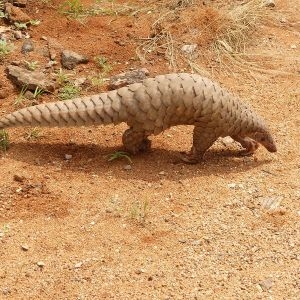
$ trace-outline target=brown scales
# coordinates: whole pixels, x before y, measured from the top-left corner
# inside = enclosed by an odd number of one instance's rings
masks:
[[[78,126],[96,124],[106,124],[126,122],[131,127],[124,132],[122,140],[126,151],[134,154],[138,152],[148,150],[151,145],[148,135],[156,135],[172,126],[181,125],[194,125],[193,140],[193,145],[189,153],[182,154],[182,159],[189,163],[195,163],[201,160],[207,149],[220,137],[230,136],[245,148],[244,155],[251,155],[261,143],[269,152],[276,152],[276,147],[271,135],[264,121],[252,110],[213,81],[195,74],[176,73],[172,74],[161,75],[109,92],[70,100],[38,105],[22,109],[0,118],[0,129],[21,126],[44,126],[48,127],[63,126]]]

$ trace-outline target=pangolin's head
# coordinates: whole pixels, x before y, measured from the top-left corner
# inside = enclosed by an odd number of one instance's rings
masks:
[[[276,144],[275,143],[271,135],[267,129],[262,129],[264,130],[259,130],[252,133],[250,136],[252,138],[257,142],[264,146],[269,152],[276,152],[277,150]]]

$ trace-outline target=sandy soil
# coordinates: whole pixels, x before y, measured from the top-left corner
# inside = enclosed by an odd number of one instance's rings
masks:
[[[209,150],[203,162],[197,165],[186,165],[179,162],[178,152],[189,149],[191,142],[191,128],[184,126],[173,128],[153,139],[153,152],[133,157],[132,170],[124,170],[127,160],[119,160],[109,163],[105,156],[120,148],[125,125],[87,128],[43,129],[40,139],[28,141],[23,136],[28,129],[9,129],[11,146],[8,152],[0,155],[0,299],[300,299],[300,164],[299,137],[300,115],[300,45],[299,0],[286,1],[281,0],[270,13],[273,19],[258,27],[247,49],[252,61],[268,73],[232,63],[231,71],[221,72],[205,61],[199,63],[211,76],[252,105],[269,123],[278,147],[278,153],[272,154],[260,147],[254,157],[244,158],[237,156],[239,147],[218,142]],[[55,38],[63,47],[90,56],[105,55],[113,65],[112,75],[133,67],[147,67],[152,74],[171,72],[163,56],[153,54],[152,61],[141,65],[134,52],[139,42],[134,37],[148,37],[153,16],[149,13],[138,16],[97,16],[88,18],[84,24],[66,18],[59,13],[57,7],[60,1],[52,1],[52,5],[30,1],[26,10],[32,18],[42,20],[41,24],[31,29],[30,33],[38,48],[26,60],[38,59],[43,66],[43,59],[39,52],[45,45],[42,36]],[[0,100],[0,115],[14,110],[13,102],[18,92],[6,78],[4,70],[9,61],[24,58],[17,49],[0,67],[1,84],[9,89],[9,97]],[[92,62],[77,68],[77,76],[85,76],[96,71],[96,65]],[[55,95],[45,95],[43,101],[55,100]],[[65,154],[72,154],[72,159],[65,160]],[[16,40],[16,47],[20,49],[22,42]],[[82,94],[90,94],[91,90],[84,90]]]

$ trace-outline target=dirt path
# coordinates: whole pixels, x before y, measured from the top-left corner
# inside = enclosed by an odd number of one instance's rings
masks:
[[[132,170],[123,170],[128,161],[120,159],[109,164],[105,157],[120,147],[122,133],[127,126],[56,129],[43,129],[43,137],[35,141],[26,141],[23,136],[26,129],[10,130],[11,146],[8,152],[0,156],[0,299],[290,299],[300,299],[300,163],[299,138],[300,116],[300,53],[299,0],[287,1],[276,1],[276,7],[271,12],[274,21],[261,25],[247,51],[252,54],[252,60],[261,68],[278,71],[259,72],[249,66],[249,72],[245,72],[245,65],[235,65],[231,74],[212,71],[208,65],[203,65],[212,77],[247,101],[268,120],[278,146],[278,153],[272,155],[262,148],[251,159],[235,156],[239,149],[236,145],[224,146],[220,141],[213,146],[199,165],[186,165],[178,162],[178,151],[189,149],[191,142],[191,128],[184,126],[171,129],[153,139],[153,151],[133,158]],[[136,44],[131,35],[147,36],[150,24],[130,16],[91,17],[85,25],[61,16],[56,9],[59,1],[52,1],[54,6],[35,4],[31,0],[27,12],[43,22],[30,32],[37,43],[42,35],[54,37],[65,47],[92,57],[101,53],[115,63],[113,73],[141,66],[135,57]],[[0,114],[14,110],[12,104],[17,94],[6,78],[2,64],[0,80],[11,88],[11,95],[0,101]],[[146,65],[152,74],[169,72],[165,60],[158,55],[155,61]],[[96,67],[91,63],[80,68],[79,74],[87,74]],[[73,155],[70,160],[65,160],[65,154]],[[290,74],[281,75],[279,70]]]

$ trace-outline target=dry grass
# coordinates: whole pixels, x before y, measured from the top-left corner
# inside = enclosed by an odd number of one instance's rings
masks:
[[[215,6],[202,5],[202,1],[190,1],[164,1],[154,10],[152,6],[152,15],[156,14],[156,18],[152,26],[152,31],[150,36],[143,39],[140,46],[137,51],[139,58],[145,61],[154,54],[163,55],[169,62],[170,68],[174,71],[188,67],[193,71],[198,72],[204,69],[197,64],[195,59],[187,58],[181,53],[180,48],[185,44],[197,44],[202,61],[209,59],[213,59],[226,67],[225,61],[230,64],[233,63],[237,55],[246,52],[247,44],[251,41],[253,34],[263,20],[269,17],[269,10],[263,5],[261,0],[252,0],[242,4],[238,3],[230,6],[219,8]],[[236,63],[240,66],[241,56]]]
[[[264,7],[261,0],[253,0],[241,5],[238,5],[229,10],[223,18],[227,22],[223,26],[221,32],[213,43],[216,49],[223,50],[227,52],[244,52],[246,44],[248,43],[252,33],[254,32],[263,19],[268,18],[269,10]]]

